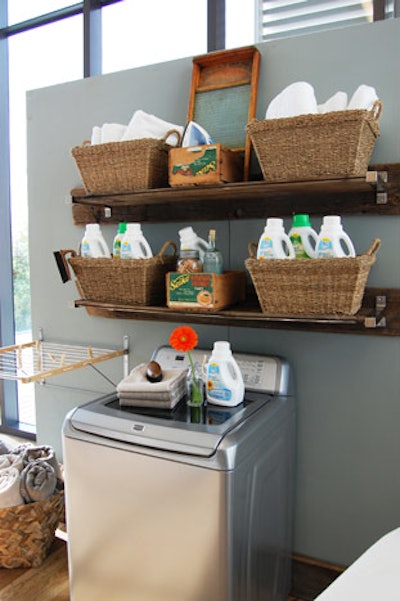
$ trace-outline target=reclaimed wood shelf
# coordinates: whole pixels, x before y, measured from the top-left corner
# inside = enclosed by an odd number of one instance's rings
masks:
[[[364,177],[277,183],[267,183],[263,181],[253,181],[198,187],[194,186],[143,190],[130,193],[96,196],[86,195],[84,188],[75,188],[71,191],[73,220],[75,225],[84,225],[89,222],[97,222],[103,224],[116,224],[122,221],[158,223],[163,222],[188,221],[229,220],[264,218],[269,215],[283,217],[298,212],[321,216],[326,214],[357,215],[377,214],[382,215],[400,215],[400,164],[383,164],[373,166]]]
[[[318,216],[329,214],[354,215],[400,215],[400,163],[389,163],[371,166],[364,177],[353,177],[277,183],[269,183],[259,180],[199,187],[193,186],[143,190],[130,193],[99,196],[87,195],[83,188],[74,188],[71,192],[74,224],[81,226],[91,222],[106,224],[117,224],[121,222],[146,222],[150,223],[253,219],[269,216],[287,217],[297,212]],[[245,304],[214,313],[207,312],[179,311],[165,307],[117,306],[80,299],[74,302],[77,307],[85,307],[90,315],[111,318],[223,325],[243,327],[291,329],[309,331],[400,336],[400,289],[367,288],[363,300],[363,306],[357,315],[340,319],[323,317],[282,318],[270,317],[262,313],[257,300],[247,300]]]
[[[272,317],[262,313],[256,298],[252,297],[247,299],[245,303],[216,312],[185,311],[172,309],[165,306],[139,306],[113,305],[105,303],[80,299],[75,301],[75,307],[84,307],[91,316],[108,318],[171,322],[242,327],[282,329],[302,330],[323,332],[350,333],[373,335],[400,336],[400,289],[367,288],[363,300],[363,305],[359,312],[353,316],[337,318],[320,316],[282,317]]]

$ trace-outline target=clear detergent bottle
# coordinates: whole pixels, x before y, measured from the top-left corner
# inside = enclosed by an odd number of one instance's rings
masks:
[[[228,407],[232,407],[238,405],[243,402],[245,389],[242,375],[239,367],[232,354],[229,342],[223,341],[214,342],[213,350],[208,363],[206,372],[207,394],[207,399],[209,403]]]
[[[113,243],[113,258],[116,259],[121,258],[121,246],[123,237],[126,231],[126,223],[122,221],[119,225],[117,234],[114,238]]]
[[[265,228],[259,240],[257,251],[257,259],[295,259],[295,254],[294,249],[289,237],[284,231],[283,220],[279,218],[267,218]]]
[[[355,257],[355,250],[352,242],[350,238],[343,229],[340,216],[333,215],[335,216],[324,216],[321,228],[317,241],[316,249],[318,258],[343,257]]]
[[[223,274],[223,257],[221,252],[216,249],[216,245],[215,240],[216,233],[215,229],[210,229],[209,236],[208,247],[204,254],[203,261],[203,271],[209,273]]]
[[[203,263],[204,255],[208,247],[208,245],[206,241],[198,236],[191,226],[188,226],[179,230],[180,246],[180,250],[199,250],[200,259]]]
[[[289,233],[289,237],[292,243],[295,253],[296,258],[316,258],[316,245],[318,236],[314,229],[311,226],[309,215],[305,214],[298,214],[293,216],[292,224]]]
[[[85,232],[81,242],[80,253],[82,257],[93,258],[105,257],[110,258],[111,256],[109,249],[102,235],[100,227],[98,223],[86,224]]]
[[[134,259],[143,258],[150,258],[153,256],[152,251],[148,242],[144,236],[141,227],[140,223],[127,223],[126,227],[126,231],[122,239],[121,246],[121,259],[134,258]]]

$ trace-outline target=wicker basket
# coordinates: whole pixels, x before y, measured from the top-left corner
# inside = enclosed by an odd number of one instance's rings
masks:
[[[252,120],[247,126],[262,172],[264,180],[271,182],[296,181],[323,178],[333,178],[365,176],[376,139],[379,135],[379,119],[383,105],[378,99],[370,111],[364,110],[352,110],[338,111],[322,114],[311,114],[294,117],[264,120]]]
[[[152,258],[128,259],[96,258],[84,258],[75,255],[74,251],[60,251],[64,256],[66,252],[71,252],[73,256],[68,259],[77,279],[76,284],[81,295],[86,300],[125,305],[150,305],[165,304],[166,293],[165,284],[165,276],[167,272],[175,269],[177,258],[177,249],[175,243],[167,240],[162,247],[159,253]],[[169,245],[173,248],[173,254],[166,255],[165,252]]]
[[[64,508],[64,491],[59,491],[47,499],[27,504],[0,509],[0,568],[22,568],[37,567],[41,565],[46,557],[55,537],[55,530],[62,519]]]
[[[174,130],[168,132],[162,140],[146,138],[121,142],[111,142],[92,146],[89,142],[85,142],[80,146],[74,147],[71,151],[81,176],[87,194],[114,194],[168,186],[168,153],[171,146],[164,141],[174,133],[180,141],[180,134]]]
[[[246,259],[245,264],[251,276],[263,313],[273,316],[289,317],[294,316],[310,316],[337,317],[353,315],[360,309],[370,268],[376,259],[376,253],[380,245],[380,239],[375,239],[366,254],[351,258],[287,259],[259,260],[254,257],[255,242],[249,245],[250,258]]]

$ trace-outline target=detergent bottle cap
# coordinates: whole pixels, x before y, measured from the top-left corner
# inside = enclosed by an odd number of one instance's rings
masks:
[[[341,217],[336,215],[330,215],[328,216],[324,216],[323,219],[323,224],[324,226],[333,227],[341,227]]]
[[[118,234],[124,234],[126,231],[127,226],[126,222],[120,222],[119,225],[118,230]]]
[[[292,227],[311,227],[310,219],[308,214],[294,214],[293,217],[292,223]]]

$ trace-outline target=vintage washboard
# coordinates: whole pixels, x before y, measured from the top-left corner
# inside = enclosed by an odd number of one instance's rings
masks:
[[[207,130],[215,142],[219,143],[236,152],[244,154],[244,181],[248,181],[250,163],[251,141],[245,129],[246,124],[255,117],[257,97],[260,57],[259,51],[254,47],[246,47],[237,49],[213,52],[202,56],[194,57],[188,115],[188,121],[195,121]]]

